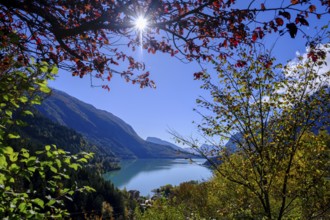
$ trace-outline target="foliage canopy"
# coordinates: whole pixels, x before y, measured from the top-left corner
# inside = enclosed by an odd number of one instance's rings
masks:
[[[276,64],[276,59],[271,57],[266,53],[255,52],[251,53],[243,47],[237,51],[237,57],[245,65],[238,65],[227,60],[221,60],[213,64],[218,75],[216,79],[206,72],[201,77],[204,83],[202,88],[210,92],[210,98],[201,98],[196,101],[204,109],[209,110],[209,114],[203,114],[204,122],[198,126],[206,137],[214,137],[221,140],[216,153],[217,158],[223,163],[219,166],[210,160],[216,170],[219,180],[224,183],[219,188],[230,187],[222,196],[226,201],[230,200],[231,206],[224,205],[224,210],[229,209],[224,215],[230,218],[265,218],[270,219],[299,218],[306,219],[329,215],[329,196],[326,192],[330,187],[328,167],[329,157],[329,147],[326,142],[327,130],[321,132],[320,136],[314,136],[311,132],[317,133],[325,129],[329,130],[330,71],[327,66],[326,59],[329,54],[329,44],[323,44],[314,48],[321,56],[315,59],[307,54],[299,56],[295,61],[290,62],[286,65]],[[183,141],[197,148],[193,143],[179,137]],[[228,140],[231,146],[223,144]],[[236,212],[238,216],[231,216]],[[309,207],[308,212],[303,212]]]
[[[180,1],[148,0],[149,1],[131,0],[118,1],[112,0],[95,0],[65,1],[33,0],[29,1],[15,0],[10,1],[2,0],[0,4],[0,36],[1,48],[10,46],[19,55],[18,59],[26,65],[31,57],[51,63],[69,71],[74,75],[82,77],[88,74],[95,77],[110,81],[113,74],[117,73],[132,83],[139,83],[141,87],[154,86],[154,82],[149,79],[149,72],[144,69],[144,65],[136,61],[133,55],[120,45],[126,45],[133,50],[140,46],[150,53],[162,52],[177,55],[186,60],[212,61],[220,57],[224,59],[233,55],[223,52],[223,48],[234,48],[242,44],[253,45],[270,33],[289,34],[294,39],[299,33],[305,36],[308,44],[312,43],[308,33],[303,31],[304,27],[312,26],[315,18],[320,19],[328,16],[330,3],[324,0],[288,0],[277,2],[249,1],[245,2],[229,0],[191,1],[192,0]],[[148,20],[147,30],[140,34],[134,27],[134,20],[141,15]],[[3,51],[1,60],[5,60],[10,54]],[[199,78],[200,73],[196,73],[194,77]],[[107,84],[103,88],[109,88]]]

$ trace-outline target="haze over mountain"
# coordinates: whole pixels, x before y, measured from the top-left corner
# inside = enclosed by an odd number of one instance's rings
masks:
[[[117,157],[125,159],[126,158],[168,158],[187,157],[185,154],[173,149],[171,146],[163,145],[146,141],[139,137],[132,127],[116,116],[106,111],[97,109],[91,105],[83,102],[63,92],[57,90],[53,90],[52,95],[43,101],[42,105],[37,107],[41,114],[55,122],[73,129],[78,132],[84,135],[90,142],[102,147],[106,151],[114,153]]]
[[[175,150],[183,151],[186,150],[174,144],[169,142],[156,137],[147,137],[146,141],[149,142],[162,145],[168,146],[174,149]]]

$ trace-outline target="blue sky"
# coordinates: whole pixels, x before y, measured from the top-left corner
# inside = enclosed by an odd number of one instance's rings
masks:
[[[177,59],[165,54],[157,53],[153,55],[138,50],[134,52],[139,59],[145,62],[147,70],[151,71],[151,77],[156,83],[157,89],[146,88],[142,89],[137,85],[133,85],[127,82],[119,76],[114,76],[110,84],[111,91],[108,92],[102,88],[91,88],[89,76],[82,79],[78,77],[72,77],[70,73],[60,70],[59,75],[54,82],[50,82],[50,86],[63,91],[87,103],[91,104],[97,108],[108,111],[119,117],[132,126],[137,133],[144,139],[149,136],[160,138],[167,141],[174,142],[173,137],[168,133],[168,129],[172,129],[184,136],[198,136],[197,127],[192,121],[200,122],[201,118],[192,110],[196,107],[195,100],[200,95],[207,96],[204,90],[199,89],[201,82],[193,80],[193,73],[200,70],[200,66],[193,62],[186,65]],[[273,53],[282,62],[294,58],[297,51],[304,53],[305,47],[303,39],[298,37],[302,35],[298,31],[298,35],[296,39],[291,39],[288,33],[278,39],[278,33],[264,39],[264,43],[271,47],[276,42]],[[313,26],[302,29],[306,32],[313,31]],[[327,19],[323,19],[317,22],[327,22]]]
[[[127,83],[120,77],[115,75],[110,84],[111,91],[108,92],[102,88],[91,88],[89,77],[81,79],[77,77],[72,77],[70,73],[60,70],[59,75],[54,82],[50,82],[50,86],[63,91],[87,103],[91,104],[97,108],[108,111],[119,117],[132,126],[139,135],[144,139],[149,136],[157,137],[173,142],[172,138],[167,131],[172,128],[184,135],[190,135],[196,133],[195,127],[192,123],[193,120],[199,120],[199,117],[191,110],[195,107],[195,100],[200,93],[200,82],[193,80],[193,73],[200,68],[196,63],[185,64],[177,59],[164,54],[160,54],[151,55],[144,52],[143,55],[139,54],[146,64],[146,68],[151,72],[151,77],[156,83],[157,89],[147,88],[141,89],[138,85],[134,85]]]

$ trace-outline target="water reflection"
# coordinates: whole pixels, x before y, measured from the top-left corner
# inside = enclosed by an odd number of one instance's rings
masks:
[[[205,161],[202,159],[195,159],[192,164],[189,160],[181,159],[139,159],[135,160],[123,160],[121,163],[122,170],[114,171],[105,174],[104,178],[112,181],[118,188],[125,188],[129,190],[134,189],[139,190],[142,195],[146,195],[151,194],[151,190],[167,184],[177,185],[182,182],[193,180],[205,180],[211,177],[212,173],[208,168],[199,165]]]

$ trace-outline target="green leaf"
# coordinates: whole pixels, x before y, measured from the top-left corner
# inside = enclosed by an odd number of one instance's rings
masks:
[[[277,64],[274,68],[281,68],[279,69],[283,68],[283,65],[281,63]]]
[[[5,110],[5,114],[10,117],[12,117],[12,111],[9,110]]]
[[[9,101],[9,98],[7,94],[5,94],[4,96],[3,94],[3,98],[5,101]]]
[[[71,164],[71,158],[70,157],[66,157],[64,160],[64,163],[69,164]]]
[[[59,159],[55,159],[55,161],[57,165],[57,167],[61,168],[62,164],[60,160]]]
[[[0,155],[0,169],[6,167],[7,165],[7,163],[5,155],[1,154]]]
[[[10,162],[11,161],[12,162],[16,162],[18,158],[18,154],[19,153],[15,152],[9,155]]]
[[[70,164],[69,167],[75,169],[73,170],[78,170],[78,164],[74,163],[72,164]]]
[[[50,145],[46,145],[45,148],[46,151],[48,151],[52,148],[51,147]]]
[[[86,158],[82,158],[78,160],[77,161],[77,162],[81,162],[86,163],[88,162]]]
[[[7,178],[4,174],[0,173],[0,188],[1,190],[4,186],[3,185],[5,180],[7,180]]]
[[[10,154],[14,153],[14,151],[12,147],[8,146],[4,148],[4,153],[6,154]]]
[[[34,116],[32,115],[34,115],[31,111],[27,110],[23,111],[23,114],[28,115]]]
[[[25,149],[21,149],[21,155],[26,158],[29,158],[30,156],[29,151]]]
[[[8,138],[11,139],[19,139],[20,137],[20,135],[16,135],[11,133],[9,135],[8,133]]]
[[[31,103],[33,105],[40,105],[41,104],[41,100],[38,98],[36,98],[32,100]]]
[[[58,67],[57,66],[53,66],[51,70],[51,74],[57,74],[58,72]]]
[[[47,65],[43,65],[40,67],[40,71],[43,73],[46,73],[48,70],[48,66]]]
[[[28,98],[24,96],[23,96],[19,98],[19,101],[23,103],[26,103],[28,100]]]
[[[72,191],[71,189],[69,192],[68,190],[68,194],[72,196],[74,193],[73,189]]]
[[[25,213],[26,213],[27,205],[28,204],[24,202],[20,204],[18,208],[19,208],[20,212]]]
[[[35,172],[37,168],[35,167],[28,167],[28,170],[31,172]]]
[[[35,83],[40,86],[39,90],[44,93],[46,93],[46,94],[50,92],[52,90],[47,86],[47,82],[45,79],[43,82]]]
[[[26,162],[27,165],[30,166],[34,165],[37,159],[37,157],[36,156],[32,156],[28,158]]]
[[[10,100],[10,102],[15,108],[19,108],[19,106],[14,100]]]
[[[51,89],[46,86],[41,86],[40,89],[41,92],[46,93],[46,94],[51,92]]]
[[[9,168],[10,171],[16,172],[21,168],[15,163],[11,164],[11,166]],[[11,161],[13,161],[12,159]]]
[[[85,186],[82,188],[88,192],[95,192],[97,191],[93,188],[89,186]]]
[[[52,178],[56,180],[62,180],[61,176],[57,175],[52,177]]]
[[[56,200],[54,199],[50,199],[50,201],[45,205],[47,206],[51,206],[56,203]]]
[[[32,201],[36,204],[42,208],[44,208],[44,201],[39,198],[34,199]]]
[[[50,165],[50,170],[54,173],[58,173],[58,171],[55,167],[51,166]]]

